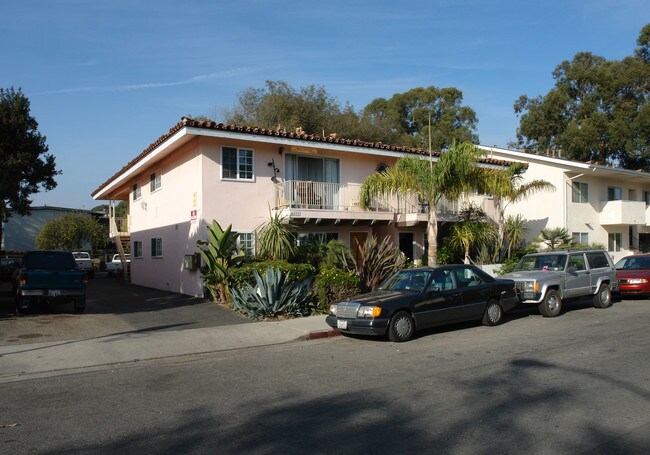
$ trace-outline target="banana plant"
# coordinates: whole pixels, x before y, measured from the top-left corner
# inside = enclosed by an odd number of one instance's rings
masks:
[[[205,286],[211,294],[213,299],[222,303],[226,303],[228,294],[227,289],[227,279],[230,269],[239,265],[244,261],[245,256],[243,252],[237,250],[237,244],[238,234],[232,231],[232,225],[230,225],[224,230],[216,220],[213,220],[211,226],[205,226],[208,233],[208,240],[197,240],[197,246],[205,264],[202,275]]]

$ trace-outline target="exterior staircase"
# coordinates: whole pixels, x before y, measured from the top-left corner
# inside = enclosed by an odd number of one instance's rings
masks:
[[[128,219],[124,218],[116,218],[114,208],[115,207],[111,206],[109,221],[110,231],[109,235],[112,241],[116,246],[121,259],[123,273],[122,275],[124,280],[129,283],[131,282],[130,263],[126,257],[127,251],[130,251],[130,233],[128,227]]]

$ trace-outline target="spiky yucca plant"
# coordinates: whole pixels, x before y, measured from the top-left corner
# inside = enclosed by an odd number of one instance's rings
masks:
[[[267,269],[263,277],[258,271],[254,272],[256,283],[255,287],[247,283],[237,289],[230,289],[231,301],[234,309],[253,319],[260,319],[281,316],[307,316],[315,310],[317,305],[310,294],[311,284],[311,278],[300,282],[288,283],[289,273],[285,275],[278,269],[272,267]]]

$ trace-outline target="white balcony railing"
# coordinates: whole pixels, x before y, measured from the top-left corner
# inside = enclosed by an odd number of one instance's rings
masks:
[[[329,211],[360,210],[360,192],[361,184],[351,183],[335,183],[290,180],[275,184],[275,209],[296,208]],[[387,197],[378,197],[373,199],[366,210],[380,212],[405,213],[428,213],[428,206],[419,202],[416,196],[404,197],[395,195]],[[458,214],[458,203],[448,201],[443,198],[437,205],[437,212],[443,214]]]

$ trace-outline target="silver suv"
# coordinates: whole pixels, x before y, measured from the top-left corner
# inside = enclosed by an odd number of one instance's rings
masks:
[[[606,251],[598,250],[572,250],[567,251],[547,251],[523,256],[513,271],[500,277],[515,280],[521,303],[528,304],[538,304],[540,313],[546,317],[555,317],[561,313],[563,299],[593,295],[593,303],[596,308],[606,308],[612,305],[612,291],[618,291],[618,283],[615,269],[612,259]]]

